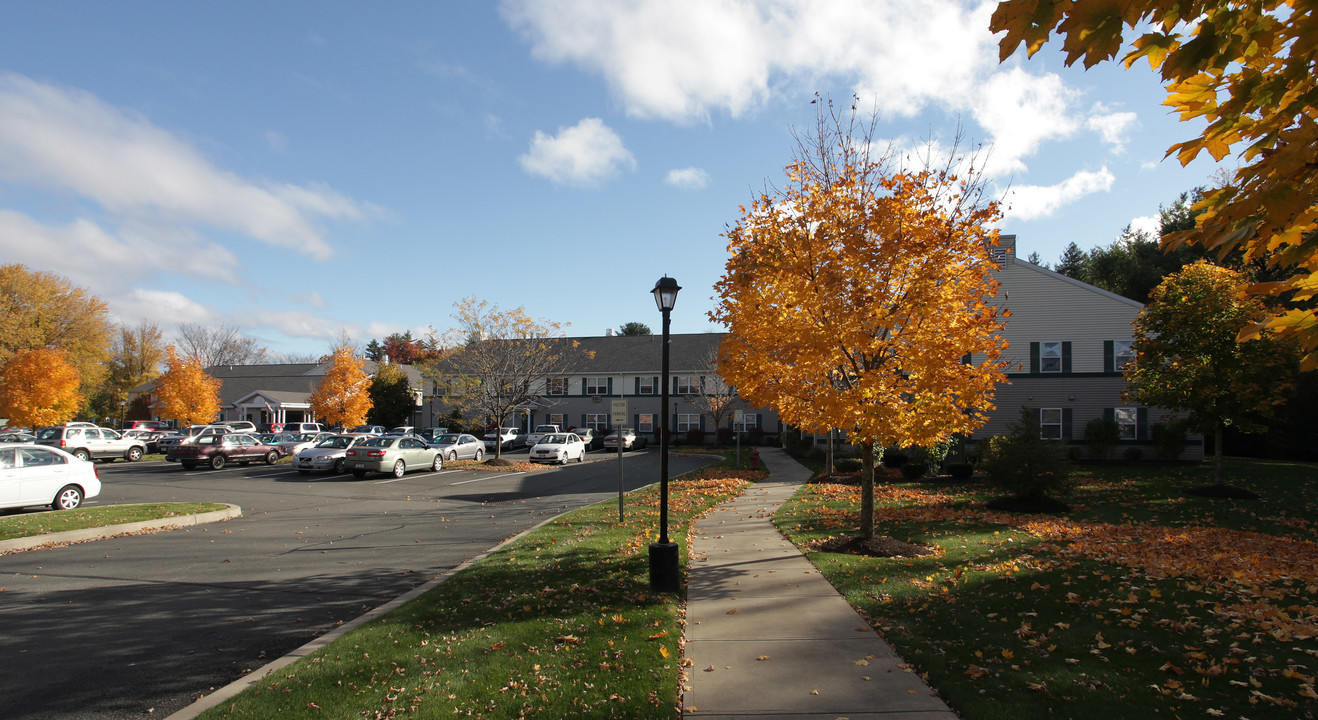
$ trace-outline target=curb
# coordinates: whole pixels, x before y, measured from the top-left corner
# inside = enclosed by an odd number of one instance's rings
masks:
[[[242,516],[240,506],[225,503],[226,509],[203,513],[77,530],[45,534],[0,541],[0,555],[61,546],[122,536],[177,529],[226,520]]]

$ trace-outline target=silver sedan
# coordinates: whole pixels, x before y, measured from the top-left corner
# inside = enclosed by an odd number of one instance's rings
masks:
[[[480,462],[483,458],[485,449],[482,441],[469,434],[449,433],[437,436],[430,445],[435,448],[439,449],[446,460],[452,461],[460,459],[470,459]]]
[[[346,451],[347,466],[357,478],[365,477],[368,472],[389,473],[400,479],[408,470],[423,469],[438,471],[442,469],[443,459],[439,449],[430,446],[414,436],[380,436],[368,438]]]

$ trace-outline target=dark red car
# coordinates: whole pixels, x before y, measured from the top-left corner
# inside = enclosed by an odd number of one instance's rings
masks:
[[[282,458],[282,453],[279,447],[261,443],[254,435],[247,433],[231,433],[220,435],[200,435],[188,441],[179,443],[169,450],[165,459],[171,462],[179,462],[184,469],[193,470],[200,464],[205,464],[214,469],[220,469],[230,462],[246,465],[254,461],[262,461],[271,466]]]

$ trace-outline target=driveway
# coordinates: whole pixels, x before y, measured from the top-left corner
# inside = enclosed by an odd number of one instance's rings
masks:
[[[163,717],[244,674],[540,522],[572,508],[617,496],[616,454],[591,453],[587,463],[535,474],[464,471],[413,473],[403,477],[302,476],[284,465],[189,471],[164,462],[99,465],[104,489],[96,504],[178,501],[213,501],[240,504],[245,516],[226,522],[173,531],[0,556],[0,654],[7,668],[0,676],[0,717],[10,719]],[[645,451],[625,454],[627,490],[658,480],[658,453]],[[670,471],[674,476],[704,464],[700,458],[670,457]]]

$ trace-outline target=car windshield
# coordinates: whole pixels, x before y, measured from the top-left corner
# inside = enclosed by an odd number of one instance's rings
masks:
[[[459,440],[459,435],[452,434],[438,436],[435,440],[436,444],[456,444]]]
[[[296,440],[304,442],[307,441],[315,440],[318,435],[315,433],[304,433],[299,436],[297,436]]]
[[[564,444],[568,441],[566,435],[556,434],[545,436],[545,438],[541,442],[545,444]]]
[[[320,448],[342,449],[350,446],[354,438],[346,436],[335,436],[326,439],[318,443],[315,447]]]
[[[352,428],[351,432],[356,433],[370,433],[375,432],[376,428],[373,426],[357,426],[359,427]]]

